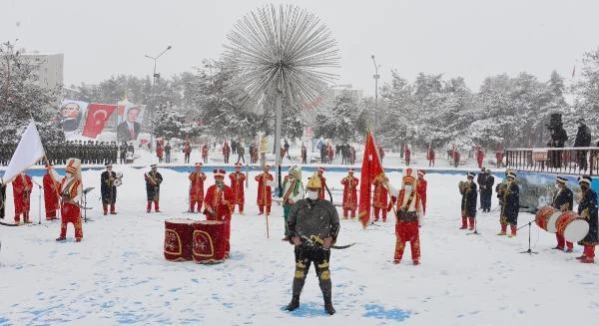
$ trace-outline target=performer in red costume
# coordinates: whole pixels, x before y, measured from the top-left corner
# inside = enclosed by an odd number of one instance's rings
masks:
[[[23,215],[23,220],[25,224],[29,224],[32,222],[29,220],[30,202],[31,192],[33,184],[31,178],[24,172],[14,178],[12,182],[13,190],[13,195],[15,210],[15,215],[14,219],[16,225],[20,223],[20,216]]]
[[[264,214],[265,205],[267,214],[270,214],[272,201],[272,192],[271,183],[274,179],[273,175],[268,172],[271,166],[268,165],[264,165],[264,172],[256,176],[255,179],[258,183],[257,200],[257,204],[259,207],[260,215]]]
[[[196,206],[197,206],[197,212],[200,213],[202,207],[204,196],[204,182],[207,178],[205,174],[201,171],[202,163],[195,163],[195,171],[189,174],[189,178],[190,182],[189,199],[189,212],[193,213]]]
[[[411,244],[411,254],[414,265],[420,265],[420,259],[419,225],[421,225],[422,213],[422,208],[420,196],[415,188],[415,181],[412,168],[407,168],[402,179],[403,186],[397,197],[396,208],[397,223],[396,224],[396,243],[393,264],[399,264],[403,256],[405,245],[408,240]],[[393,194],[396,190],[391,190]]]
[[[386,184],[388,184],[388,179],[383,173],[373,180],[374,190],[373,201],[374,213],[374,217],[375,221],[379,221],[380,214],[382,211],[382,218],[383,222],[386,222],[387,216],[388,196],[388,191],[385,187]]]
[[[245,198],[244,195],[244,184],[246,180],[246,175],[241,171],[242,165],[238,162],[235,166],[235,171],[229,175],[231,186],[230,186],[232,190],[234,195],[233,210],[234,213],[235,206],[238,205],[239,213],[243,215]]]
[[[359,183],[359,179],[354,177],[354,169],[350,168],[348,171],[348,176],[347,176],[341,180],[341,184],[344,186],[342,207],[343,205],[343,218],[348,219],[349,212],[351,212],[351,218],[354,219],[356,215],[357,204],[358,202],[357,191],[357,187]]]
[[[233,210],[234,200],[234,195],[232,189],[224,184],[224,178],[226,173],[223,169],[214,170],[215,184],[211,186],[207,189],[204,202],[205,206],[204,214],[206,215],[207,220],[214,220],[223,221],[225,224],[225,232],[224,236],[226,240],[226,253],[225,257],[228,258],[230,250],[230,234],[231,218]]]
[[[60,180],[59,176],[53,168],[52,163],[46,163],[46,172],[43,178],[44,200],[46,216],[46,220],[52,220],[57,219],[57,212],[59,208],[59,192]]]
[[[75,229],[75,237],[77,242],[81,241],[83,237],[80,208],[79,203],[81,199],[83,191],[81,175],[81,160],[74,158],[68,159],[66,170],[66,176],[62,179],[59,190],[62,199],[61,214],[61,219],[62,219],[60,235],[55,241],[62,241],[66,240],[67,224],[72,223]]]

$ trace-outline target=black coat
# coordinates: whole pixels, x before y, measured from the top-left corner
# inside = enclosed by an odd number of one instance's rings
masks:
[[[578,243],[581,245],[586,245],[595,246],[599,244],[598,216],[597,196],[596,192],[589,188],[583,195],[583,197],[578,207],[578,214],[588,220],[589,226],[589,231],[585,238]]]
[[[114,204],[116,201],[117,190],[115,185],[114,187],[114,182],[116,179],[116,174],[113,170],[112,172],[104,171],[101,175],[101,193],[103,205],[107,205]],[[112,180],[110,179],[110,175],[112,175]]]
[[[551,130],[551,140],[552,140],[549,145],[551,147],[555,147],[559,148],[564,147],[565,142],[569,139],[568,138],[566,131],[561,127],[554,129]]]
[[[480,184],[480,190],[481,194],[484,194],[491,195],[493,191],[494,179],[493,175],[487,174],[482,182],[482,184]]]
[[[129,128],[126,121],[121,122],[117,127],[117,137],[118,141],[127,141],[136,140],[141,130],[141,126],[140,123],[136,122],[133,123],[134,131],[134,137],[132,138],[129,131]]]
[[[559,190],[554,194],[552,206],[557,209],[559,209],[563,211],[569,211],[573,209],[573,193],[569,188],[565,187],[564,188]]]
[[[520,203],[519,196],[519,189],[518,185],[514,182],[508,184],[503,196],[501,197],[502,202],[502,206],[501,219],[502,223],[505,223],[513,225],[517,225],[517,220],[519,212],[519,207]]]
[[[6,186],[7,185],[4,184],[0,185],[0,217],[3,218],[5,217],[6,196]]]
[[[478,196],[476,183],[472,182],[466,185],[462,194],[462,199],[461,206],[462,216],[472,217],[476,217],[477,203],[477,198]]]
[[[160,188],[160,184],[161,184],[163,180],[161,175],[159,172],[155,172],[155,173],[150,171],[149,173],[148,171],[146,178],[145,177],[146,184],[147,200],[150,201],[155,201],[159,200]],[[153,183],[148,176],[149,176],[154,180],[156,184]]]

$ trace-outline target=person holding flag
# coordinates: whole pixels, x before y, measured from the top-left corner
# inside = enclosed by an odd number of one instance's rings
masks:
[[[235,206],[238,206],[239,212],[243,216],[245,199],[244,193],[245,191],[244,184],[246,180],[246,176],[241,170],[242,165],[239,163],[235,163],[235,171],[229,175],[231,185],[230,186],[233,192],[234,196],[234,200],[232,208],[234,213]],[[243,147],[240,146],[237,148],[238,152],[243,151]]]
[[[46,220],[53,220],[57,219],[57,212],[59,208],[59,193],[60,177],[54,169],[51,163],[47,162],[46,165],[46,172],[44,175],[43,180],[44,200],[46,216]]]
[[[368,131],[366,141],[361,171],[360,187],[359,216],[360,220],[364,229],[370,223],[372,202],[371,197],[371,189],[373,181],[380,175],[384,175],[384,173],[373,135],[370,131]]]
[[[317,176],[320,180],[321,188],[319,192],[319,199],[325,200],[325,189],[327,193],[328,191],[330,201],[332,202],[332,194],[328,187],[326,183],[326,179],[324,176],[325,167],[319,167],[317,172]]]

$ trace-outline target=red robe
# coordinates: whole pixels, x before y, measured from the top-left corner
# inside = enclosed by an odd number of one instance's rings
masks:
[[[193,172],[189,174],[190,186],[190,190],[189,194],[190,198],[190,202],[201,202],[204,197],[204,182],[207,177],[203,172]]]
[[[62,203],[61,212],[61,225],[60,238],[66,238],[67,227],[68,223],[73,223],[75,230],[75,238],[80,240],[83,236],[82,228],[80,207],[77,205],[82,195],[82,184],[78,179],[69,185],[69,179],[64,176],[59,187],[59,192],[63,195],[63,189],[67,186],[71,187],[67,190],[65,189]]]
[[[260,206],[271,206],[272,202],[272,188],[268,185],[269,181],[273,181],[274,179],[273,175],[269,173],[263,173],[255,177],[255,179],[258,183],[257,200],[257,204]]]
[[[22,214],[28,214],[30,209],[30,203],[31,191],[33,184],[30,176],[24,175],[19,175],[12,181],[15,212],[15,221],[19,221],[18,217]]]
[[[321,181],[321,187],[319,191],[319,199],[324,200],[325,198],[325,194],[327,186],[326,185],[326,179],[324,176],[318,175]]]
[[[419,178],[417,182],[417,192],[421,202],[422,206],[423,214],[426,214],[426,202],[427,194],[426,196],[427,190],[427,182],[424,178]]]
[[[483,161],[485,156],[482,150],[479,149],[477,152],[477,159],[478,167],[481,168],[482,168]]]
[[[409,166],[411,159],[411,152],[408,146],[406,144],[404,155],[405,160],[406,164],[408,164]]]
[[[376,208],[380,208],[387,209],[388,203],[388,191],[384,186],[385,181],[387,181],[387,179],[376,178],[373,182],[374,187],[375,187],[374,191],[373,200],[373,206]]]
[[[233,204],[234,198],[233,192],[231,188],[225,185],[222,191],[216,185],[212,185],[207,189],[206,194],[204,201],[206,212],[205,213],[207,220],[231,221],[231,212],[233,208]],[[209,212],[215,212],[214,216]]]
[[[232,189],[225,185],[222,190],[217,187],[217,185],[212,185],[207,189],[205,199],[205,213],[207,220],[213,220],[224,221],[225,225],[225,228],[223,236],[226,243],[226,257],[228,257],[230,250],[230,234],[231,218],[234,204],[233,203],[234,197]],[[214,216],[209,213],[214,211]]]
[[[58,195],[60,190],[58,190],[60,185],[59,180],[55,180],[53,176],[49,173],[47,171],[43,178],[44,200],[46,215],[46,219],[54,218],[57,216],[56,212],[59,208],[59,199]]]
[[[343,209],[356,210],[357,208],[357,187],[359,183],[359,179],[352,176],[344,177],[340,183],[344,185],[343,198]]]
[[[233,192],[234,196],[234,200],[233,204],[243,205],[245,201],[244,196],[244,185],[246,178],[245,174],[241,172],[237,172],[230,173],[229,176],[231,184],[231,188]]]

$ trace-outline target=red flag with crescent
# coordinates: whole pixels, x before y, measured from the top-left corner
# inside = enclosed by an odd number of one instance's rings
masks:
[[[375,141],[371,132],[369,131],[367,135],[363,161],[361,170],[360,183],[360,191],[359,195],[360,199],[359,206],[359,217],[364,228],[366,228],[369,222],[372,203],[371,200],[371,191],[373,180],[378,176],[384,173]]]
[[[86,137],[92,138],[96,138],[102,131],[108,119],[116,109],[116,105],[111,105],[91,103],[88,107],[86,120],[82,135]]]

